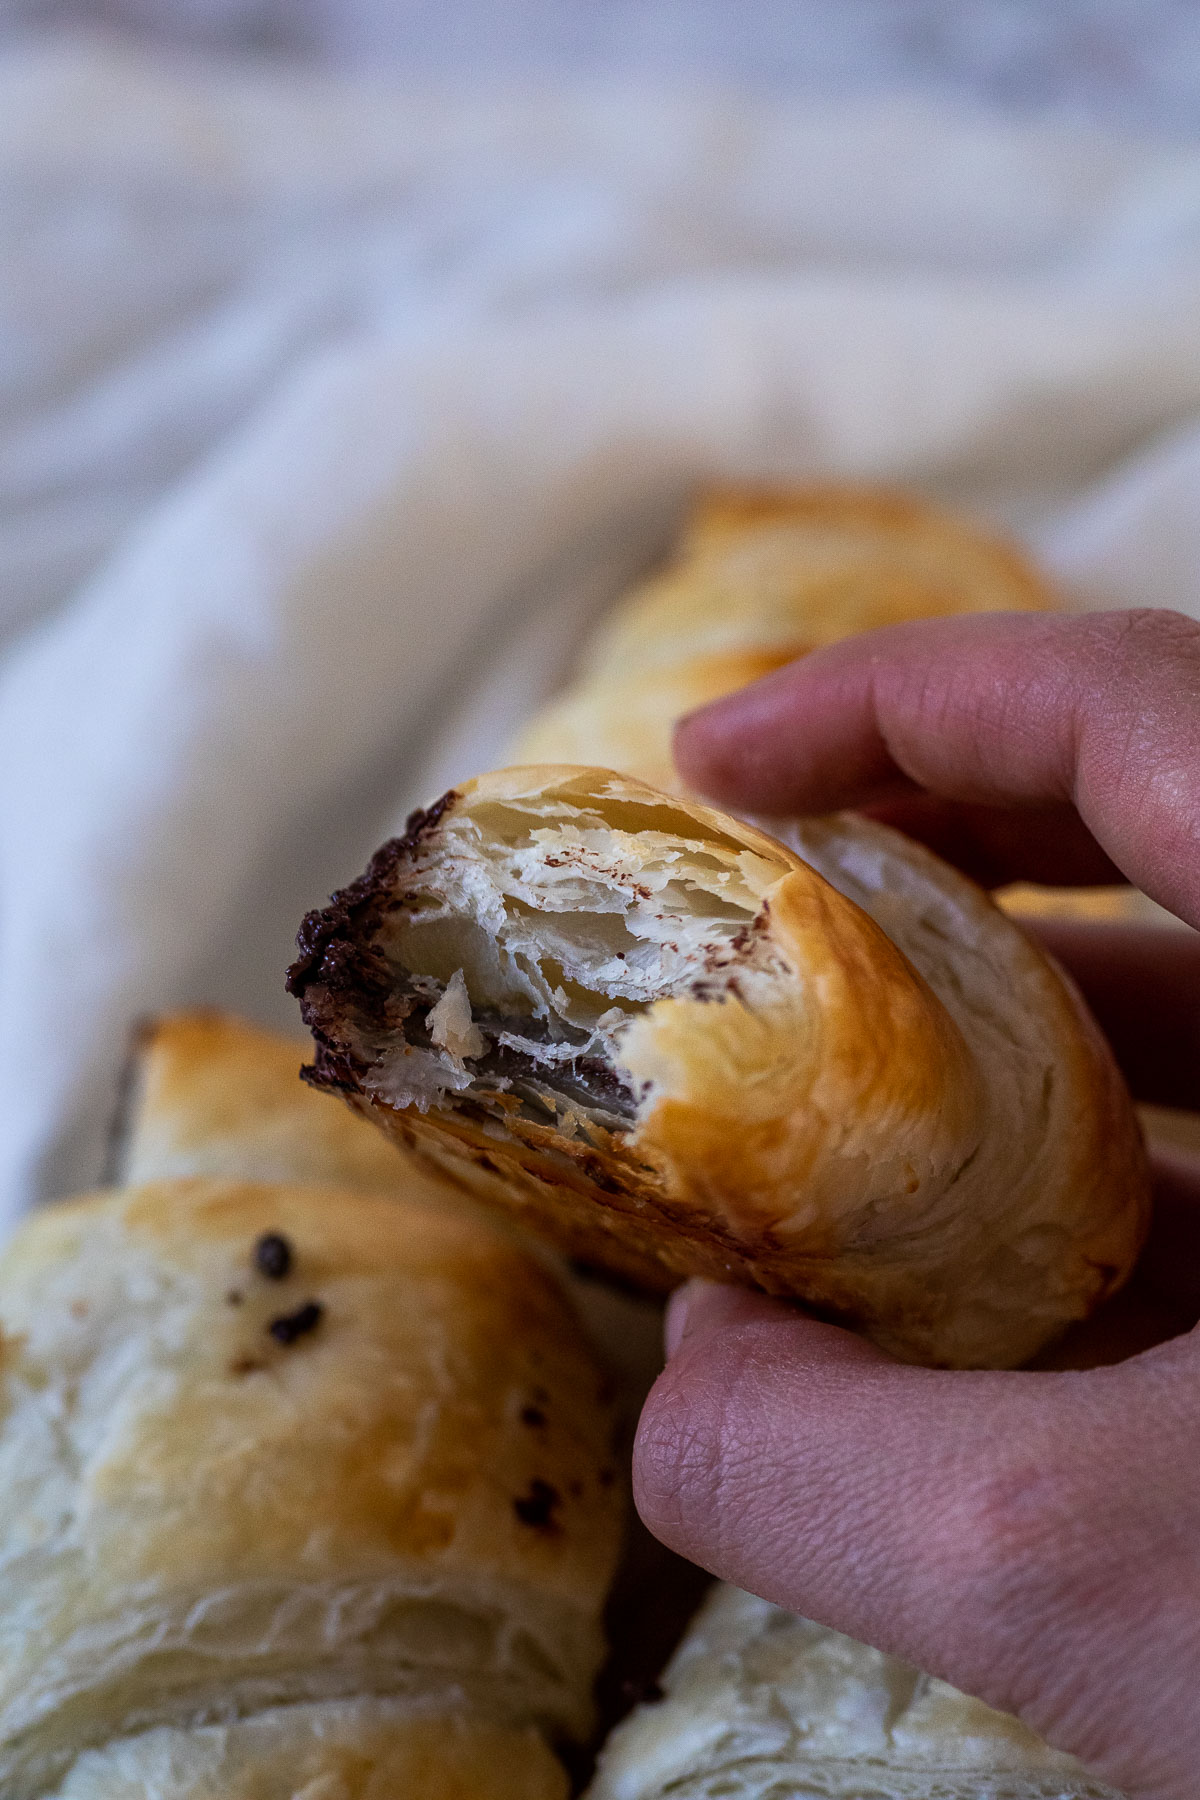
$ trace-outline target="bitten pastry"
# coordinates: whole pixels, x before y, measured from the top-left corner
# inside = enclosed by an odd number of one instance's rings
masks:
[[[1148,1185],[1132,1107],[1105,1045],[1064,977],[975,887],[892,833],[851,820],[805,830],[801,856],[748,825],[604,770],[525,768],[493,773],[450,793],[377,854],[366,874],[303,924],[290,981],[318,1044],[310,1081],[341,1092],[406,1149],[542,1230],[575,1255],[660,1288],[691,1272],[755,1283],[857,1325],[898,1356],[953,1367],[1020,1363],[1116,1288],[1132,1266],[1145,1229]]]
[[[598,1618],[618,1548],[619,1510],[604,1386],[555,1283],[515,1249],[482,1228],[355,1191],[197,1180],[155,1184],[59,1205],[30,1219],[0,1261],[6,1409],[0,1429],[0,1789],[7,1800],[142,1800],[387,1800],[412,1792],[447,1800],[565,1800],[567,1780],[550,1746],[589,1731],[590,1687],[602,1649]]]
[[[586,1800],[796,1800],[1002,1800],[1121,1800],[1072,1758],[1051,1749],[1020,1723],[889,1656],[726,1585],[716,1585],[662,1679],[664,1698],[640,1708],[612,1733]]]

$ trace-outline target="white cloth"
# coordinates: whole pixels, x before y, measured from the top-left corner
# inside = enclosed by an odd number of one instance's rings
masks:
[[[293,1017],[280,983],[299,915],[356,870],[402,808],[500,755],[513,723],[557,678],[584,621],[665,538],[683,494],[697,478],[836,472],[909,481],[1023,528],[1084,604],[1200,604],[1200,152],[886,102],[819,110],[733,96],[594,86],[469,95],[139,59],[108,46],[13,50],[0,63],[0,587],[7,652],[0,678],[0,1005],[9,1043],[0,1098],[0,1207],[9,1219],[32,1198],[93,1182],[130,1023],[148,1010],[210,1000],[277,1023]]]

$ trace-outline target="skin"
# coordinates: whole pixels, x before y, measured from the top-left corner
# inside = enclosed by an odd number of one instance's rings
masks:
[[[637,1505],[649,1528],[677,1551],[737,1584],[908,1659],[1021,1718],[1135,1800],[1194,1800],[1200,1757],[1200,1198],[1200,1163],[1175,1154],[1158,1162],[1156,1215],[1146,1254],[1128,1290],[1043,1367],[1012,1373],[944,1373],[899,1365],[853,1335],[747,1291],[692,1283],[674,1298],[668,1325],[669,1360],[643,1411],[634,1458]],[[1200,626],[1174,613],[1134,612],[1073,619],[1002,615],[924,622],[886,629],[820,651],[683,721],[676,756],[688,784],[725,805],[778,815],[858,807],[912,833],[988,884],[1021,878],[1073,884],[1129,880],[1193,927],[1200,927]],[[1044,935],[1087,992],[1140,1099],[1200,1109],[1200,935],[1058,923]]]

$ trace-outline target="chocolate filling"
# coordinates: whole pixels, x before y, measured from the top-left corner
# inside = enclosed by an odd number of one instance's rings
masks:
[[[532,1117],[544,1121],[547,1113],[578,1110],[609,1130],[625,1130],[636,1120],[637,1098],[607,1062],[588,1050],[589,1038],[583,1032],[573,1033],[559,1021],[554,1027],[532,1015],[503,1014],[489,1008],[473,1009],[472,1020],[488,1046],[482,1056],[467,1059],[466,1066],[472,1077],[471,1098],[483,1099],[490,1093],[505,1092],[522,1101]],[[427,1019],[440,993],[429,999],[427,992],[415,995],[412,1010],[399,1026],[406,1041],[420,1048],[432,1048]],[[553,1054],[542,1057],[525,1045],[544,1044]],[[567,1057],[561,1053],[568,1046],[577,1045],[579,1054]],[[417,977],[412,986],[427,989],[426,979]]]

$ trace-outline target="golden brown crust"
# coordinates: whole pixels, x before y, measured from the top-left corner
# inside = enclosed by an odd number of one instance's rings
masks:
[[[275,1708],[389,1695],[447,1713],[570,1734],[588,1729],[590,1684],[601,1650],[598,1619],[617,1551],[620,1507],[605,1386],[556,1283],[517,1249],[480,1227],[352,1190],[200,1180],[161,1183],[59,1205],[30,1219],[0,1261],[7,1408],[0,1433],[0,1531],[11,1575],[0,1598],[0,1781],[15,1800],[41,1792],[69,1756],[159,1723],[187,1728]]]
[[[822,485],[786,491],[713,494],[700,502],[668,567],[628,596],[596,633],[583,664],[584,679],[612,678],[720,653],[769,650],[796,655],[854,633],[913,618],[999,610],[1046,610],[1055,608],[1056,596],[1014,544],[916,496],[865,487]]]
[[[308,925],[298,983],[321,1047],[316,1076],[339,1088],[404,1146],[589,1260],[660,1286],[688,1272],[749,1281],[844,1316],[901,1356],[953,1364],[1018,1363],[1114,1289],[1132,1266],[1147,1218],[1144,1161],[1131,1106],[1104,1046],[1063,977],[972,885],[891,833],[849,821],[814,828],[800,846],[822,871],[754,828],[601,770],[516,769],[468,783],[404,844],[380,855],[365,881]],[[402,999],[404,961],[409,899],[426,918],[439,880],[476,895],[503,870],[526,957],[536,956],[537,918],[570,991],[586,994],[594,964],[574,961],[559,920],[563,893],[605,916],[604,884],[620,862],[629,876],[626,921],[665,942],[704,929],[705,893],[731,895],[736,870],[752,869],[757,912],[737,938],[734,959],[641,1002],[615,1027],[628,1122],[580,1122],[523,1100],[524,1079],[493,1081],[486,1034],[471,1054],[484,1058],[478,1079],[460,1068],[459,1089],[407,1099],[413,1068],[434,1056],[401,1026],[416,1002]],[[469,958],[471,905],[466,900],[441,930],[442,980]],[[691,871],[704,904],[656,919],[650,897],[666,881],[685,888]],[[618,991],[601,983],[590,999],[591,1017]],[[508,931],[490,899],[490,931]]]
[[[206,1009],[160,1016],[142,1028],[135,1045],[126,1130],[115,1175],[121,1186],[189,1176],[338,1185],[385,1193],[435,1206],[445,1193],[420,1167],[406,1162],[346,1110],[299,1080],[308,1045],[303,1038],[290,1039],[227,1013]]]
[[[265,1030],[233,1015],[207,1010],[160,1016],[139,1032],[126,1095],[124,1131],[114,1173],[121,1185],[193,1176],[347,1186],[388,1195],[397,1202],[459,1214],[501,1228],[505,1222],[494,1208],[474,1206],[460,1182],[436,1177],[429,1164],[388,1139],[330,1095],[312,1089],[299,1079],[300,1064],[312,1045]],[[588,1332],[617,1381],[624,1411],[632,1423],[661,1365],[659,1310],[653,1302],[564,1268],[540,1236],[523,1235],[520,1240],[563,1280]]]
[[[576,764],[620,769],[668,792],[687,793],[674,765],[672,738],[675,723],[687,714],[774,671],[802,653],[798,645],[783,649],[725,651],[639,672],[634,667],[619,681],[608,677],[578,683],[539,711],[520,733],[513,751],[517,764]]]
[[[914,618],[997,610],[1048,610],[1057,598],[1017,547],[997,535],[912,495],[849,484],[818,484],[792,489],[716,489],[700,498],[669,564],[626,597],[592,637],[577,680],[526,725],[513,747],[513,762],[586,764],[618,768],[671,791],[680,789],[671,754],[672,725],[685,714],[820,646],[861,631]]]

